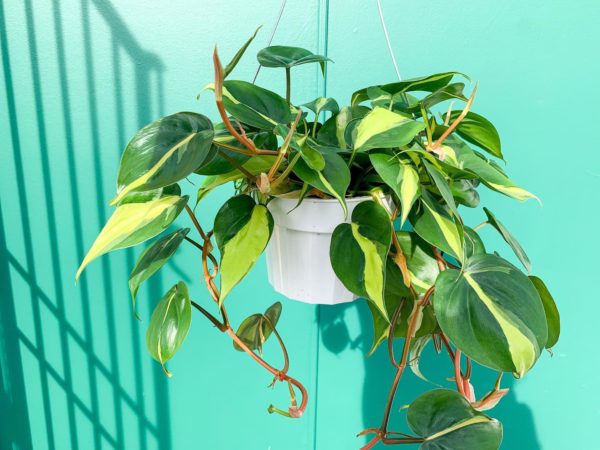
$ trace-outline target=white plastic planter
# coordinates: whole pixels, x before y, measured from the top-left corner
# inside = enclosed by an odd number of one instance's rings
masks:
[[[343,209],[337,200],[307,198],[295,209],[298,199],[276,198],[267,205],[274,218],[274,230],[267,249],[267,264],[269,281],[276,291],[291,299],[313,304],[324,304],[331,305],[353,301],[358,298],[345,288],[335,274],[331,266],[329,253],[332,234],[337,225],[345,222],[349,223],[352,211],[360,202],[371,200],[371,196],[346,199],[349,214],[345,220]]]

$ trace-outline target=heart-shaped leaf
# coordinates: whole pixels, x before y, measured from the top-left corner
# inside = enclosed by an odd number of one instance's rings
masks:
[[[387,255],[391,242],[392,225],[388,214],[384,208],[373,201],[365,201],[356,206],[352,213],[352,224],[345,223],[338,225],[334,231],[332,237],[330,251],[330,257],[333,269],[337,276],[346,288],[357,295],[367,298],[372,301],[387,319],[387,312],[385,307],[384,292]]]
[[[476,145],[485,150],[494,156],[503,159],[499,134],[493,124],[483,116],[472,112],[468,112],[458,125],[456,131],[462,138],[471,143]],[[450,112],[450,122],[453,122],[463,112],[459,110]],[[446,120],[447,113],[442,117]]]
[[[212,158],[211,149],[214,132],[211,121],[205,116],[189,112],[181,112],[160,119],[146,126],[137,132],[128,144],[122,155],[117,181],[117,196],[111,201],[111,205],[118,204],[127,193],[134,191],[145,191],[170,185],[179,181],[194,172],[203,162],[207,162]]]
[[[166,264],[176,251],[181,243],[189,232],[189,228],[183,228],[175,231],[155,241],[141,253],[134,268],[131,273],[129,279],[129,286],[135,311],[135,302],[138,290],[141,284],[153,275]]]
[[[395,155],[391,155],[384,153],[370,153],[369,156],[371,163],[376,171],[382,179],[395,193],[400,201],[401,209],[401,225],[403,225],[415,201],[420,195],[420,188],[418,172],[410,162]]]
[[[384,108],[377,107],[369,113],[361,120],[356,129],[356,137],[354,141],[354,148],[358,151],[365,151],[375,148],[395,148],[403,146],[411,142],[416,135],[425,128],[424,123],[416,121]]]
[[[455,217],[454,218],[423,189],[420,202],[421,206],[420,211],[412,214],[410,220],[413,225],[415,232],[422,238],[431,244],[460,261],[464,261],[464,247],[463,228]]]
[[[302,106],[314,112],[315,114],[315,120],[317,120],[321,112],[331,112],[336,115],[339,111],[339,106],[337,102],[334,98],[319,97],[314,100],[308,103],[303,104]]]
[[[423,293],[429,289],[434,284],[439,272],[439,267],[432,250],[432,246],[422,239],[415,232],[399,231],[396,234],[401,248],[406,260],[410,278],[414,288],[418,291]]]
[[[345,139],[345,132],[348,124],[356,119],[362,118],[372,110],[364,106],[354,106],[352,107],[343,107],[338,114],[335,115],[328,119],[319,130],[317,134],[318,142],[322,144],[346,149],[348,145]]]
[[[282,306],[280,302],[276,302],[267,309],[264,314],[254,314],[245,319],[238,328],[236,334],[244,343],[249,349],[262,353],[262,347],[272,333],[278,322],[281,312]],[[234,341],[234,348],[239,351],[245,351]]]
[[[287,46],[270,46],[259,51],[257,55],[258,62],[264,67],[277,68],[288,68],[304,64],[315,63],[319,63],[323,72],[325,63],[331,60],[325,56],[313,54],[311,51],[303,48]]]
[[[179,282],[168,291],[155,308],[150,320],[149,326],[146,335],[146,342],[148,351],[153,358],[161,364],[166,375],[171,377],[171,373],[165,368],[165,363],[172,358],[181,346],[187,335],[191,324],[191,303],[189,297],[187,286],[183,282]]]
[[[532,282],[526,276],[510,263],[497,256],[488,254],[479,254],[466,261],[461,270],[448,269],[441,273],[436,282],[433,302],[437,318],[441,328],[451,341],[468,356],[479,363],[496,370],[515,373],[519,377],[525,374],[536,362],[547,341],[548,330],[543,305],[539,295]]]
[[[285,99],[273,92],[248,82],[237,80],[227,80],[223,82],[223,103],[228,112],[236,119],[240,122],[262,130],[273,130],[277,124],[286,124],[293,121],[293,116],[289,106]]]
[[[273,219],[267,208],[263,205],[257,204],[249,195],[239,195],[229,199],[220,209],[215,217],[214,228],[214,233],[217,245],[221,253],[220,271],[221,279],[220,303],[221,305],[230,292],[245,276],[254,265],[260,255],[264,250],[271,236],[273,225]]]
[[[425,450],[498,450],[502,441],[502,426],[498,421],[472,408],[466,399],[457,392],[445,389],[436,389],[423,394],[410,404],[407,414],[407,420],[410,427],[416,434],[424,439],[419,448]]]
[[[332,152],[326,151],[322,153],[325,164],[324,168],[320,171],[315,170],[303,159],[299,159],[294,168],[294,173],[304,182],[332,196],[338,200],[347,215],[347,209],[345,201],[345,197],[350,181],[350,172],[346,163],[342,157]]]
[[[483,209],[488,219],[488,223],[494,227],[500,234],[503,238],[509,245],[519,260],[524,266],[529,273],[531,273],[531,264],[529,259],[527,255],[524,250],[519,243],[503,224],[499,221],[491,211],[485,207]]]
[[[87,265],[96,258],[108,252],[115,250],[133,246],[143,242],[155,236],[167,228],[176,218],[187,203],[188,197],[170,196],[165,196],[155,200],[142,203],[129,203],[118,206],[96,239],[81,264],[76,274],[76,281]]]
[[[558,309],[552,296],[545,284],[541,279],[535,276],[529,276],[529,277],[539,294],[543,304],[547,322],[548,330],[548,337],[545,346],[547,348],[552,348],[558,341],[560,334],[560,317]]]

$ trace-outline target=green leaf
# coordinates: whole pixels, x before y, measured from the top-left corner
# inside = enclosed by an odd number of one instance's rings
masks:
[[[277,124],[286,124],[293,121],[292,113],[288,104],[284,98],[273,92],[245,81],[235,80],[227,80],[223,82],[223,103],[228,112],[236,119],[240,122],[262,130],[273,130]]]
[[[413,225],[415,232],[422,238],[431,244],[460,261],[464,261],[463,234],[462,225],[454,218],[424,190],[422,191],[420,212],[412,213],[410,221]]]
[[[187,287],[184,282],[180,282],[174,285],[160,301],[152,314],[146,336],[146,342],[148,351],[153,358],[161,364],[166,375],[170,377],[171,373],[165,368],[165,363],[172,358],[181,346],[187,335],[191,324],[191,304]]]
[[[436,186],[441,196],[444,200],[446,204],[457,219],[461,220],[453,195],[448,182],[445,177],[443,173],[434,166],[426,161],[425,159],[422,159],[422,163],[426,169],[435,186]]]
[[[343,158],[336,153],[328,152],[322,152],[325,163],[325,167],[320,172],[313,169],[306,163],[304,159],[299,159],[294,168],[294,173],[303,181],[332,196],[338,200],[344,210],[345,216],[347,213],[347,209],[345,201],[345,197],[350,181],[350,172]]]
[[[333,233],[331,242],[330,253],[331,264],[337,276],[346,288],[357,295],[368,298],[377,306],[386,319],[387,313],[384,300],[384,292],[387,256],[391,243],[392,225],[388,214],[384,208],[371,200],[360,203],[353,211],[351,224],[344,223],[337,226]]]
[[[358,125],[356,131],[356,138],[354,144],[354,148],[359,151],[365,151],[375,148],[394,148],[403,146],[411,142],[416,135],[425,128],[424,123],[412,120],[400,114],[378,107],[373,110],[362,119]]]
[[[346,149],[348,145],[345,139],[345,132],[349,123],[357,119],[362,118],[372,110],[364,106],[354,106],[352,107],[343,107],[338,114],[335,115],[328,119],[319,130],[317,134],[318,141],[323,144]]]
[[[531,264],[529,259],[527,255],[524,250],[519,243],[503,224],[499,221],[491,211],[485,207],[483,209],[488,219],[488,223],[494,227],[500,234],[503,238],[509,245],[519,260],[523,265],[530,274],[531,272]]]
[[[321,171],[325,169],[326,164],[325,159],[322,153],[318,150],[318,146],[314,142],[307,138],[302,144],[297,146],[297,150],[301,153],[301,156],[308,166],[312,169],[316,171]]]
[[[544,308],[548,329],[548,337],[545,346],[547,348],[552,348],[558,341],[560,334],[560,317],[558,309],[552,296],[545,284],[541,279],[532,275],[529,277],[539,294]]]
[[[469,100],[463,95],[463,92],[465,85],[464,83],[452,83],[437,90],[428,95],[421,100],[421,103],[426,110],[429,109],[437,104],[445,101],[451,99],[455,99],[463,101]],[[413,109],[418,110],[418,107]]]
[[[410,79],[379,86],[380,89],[392,95],[398,95],[407,92],[418,91],[433,92],[447,85],[455,75],[464,75],[458,72],[447,72],[445,73],[440,73],[427,76]],[[355,105],[369,99],[367,92],[368,88],[364,88],[353,93],[352,96],[351,104]]]
[[[384,295],[387,317],[383,315],[380,309],[372,302],[367,302],[372,316],[373,326],[373,343],[369,355],[373,354],[380,344],[389,336],[390,324],[388,317],[391,318],[402,302],[401,310],[394,334],[395,338],[402,338],[406,337],[410,317],[413,312],[414,305],[414,301],[410,292],[407,287],[403,284],[402,275],[396,263],[388,256],[386,268]],[[437,323],[433,314],[433,308],[429,305],[423,308],[420,324],[418,324],[414,337],[419,338],[433,333],[436,329]]]
[[[236,169],[228,173],[205,177],[197,193],[197,203],[201,201],[206,195],[216,188],[230,182],[238,180],[246,177],[246,174],[237,169]],[[245,163],[242,166],[246,171],[255,176],[268,171],[272,166],[275,161],[276,157],[260,155],[258,156],[253,156]]]
[[[252,350],[262,353],[262,347],[272,333],[278,322],[281,312],[282,306],[280,302],[276,302],[267,309],[264,314],[254,314],[245,319],[237,330],[236,334],[244,343],[248,347]],[[239,351],[244,351],[234,340],[233,344],[234,348]]]
[[[221,279],[220,303],[221,305],[229,293],[245,276],[254,265],[260,255],[264,250],[271,236],[273,225],[273,219],[267,208],[263,205],[257,204],[249,195],[239,195],[229,199],[220,209],[215,217],[214,228],[214,233],[217,245],[221,253],[220,271]]]
[[[406,258],[409,275],[414,288],[419,292],[424,293],[434,284],[436,279],[439,274],[439,267],[432,250],[432,246],[422,239],[415,232],[399,231],[396,234],[403,253]]]
[[[116,206],[120,206],[129,203],[145,203],[151,201],[156,200],[162,197],[172,195],[177,196],[181,196],[181,190],[178,184],[174,184],[161,188],[154,189],[147,191],[132,191],[127,194],[118,202]]]
[[[115,250],[133,246],[143,242],[155,236],[167,228],[176,218],[187,203],[188,197],[170,196],[165,196],[155,200],[143,203],[128,203],[117,207],[96,239],[82,262],[76,274],[76,282],[82,272],[89,263],[98,257],[108,252]]]
[[[436,282],[433,304],[440,327],[452,342],[468,356],[483,365],[499,371],[512,372],[519,377],[523,376],[536,362],[547,341],[548,330],[542,302],[538,293],[532,282],[526,276],[510,263],[497,256],[488,254],[481,254],[471,257],[463,266],[462,271],[449,269],[441,273]]]
[[[495,164],[474,151],[458,138],[451,136],[445,140],[449,147],[444,148],[452,148],[455,154],[452,156],[456,161],[461,171],[467,171],[478,177],[483,183],[491,189],[495,190],[515,199],[523,201],[529,199],[539,199],[533,194],[520,187],[507,177],[505,173]]]
[[[395,155],[390,155],[383,153],[370,153],[369,156],[371,163],[376,171],[382,179],[394,192],[400,200],[401,206],[401,224],[403,225],[415,201],[420,195],[419,175],[417,171],[410,162],[402,159]]]
[[[205,161],[210,160],[213,135],[213,129],[211,121],[205,116],[189,112],[181,112],[160,119],[140,129],[128,144],[122,155],[117,181],[117,195],[111,202],[111,206],[119,203],[127,193],[134,191],[145,191],[163,187],[177,182],[191,174]]]
[[[420,446],[420,450],[499,450],[502,440],[502,425],[497,421],[474,409],[462,395],[455,391],[444,389],[435,389],[418,397],[409,407],[407,414],[407,420],[410,427],[416,434],[425,440]]]
[[[189,232],[190,228],[183,228],[175,231],[155,241],[141,253],[134,268],[131,273],[129,279],[129,286],[135,312],[135,301],[138,290],[141,284],[153,275],[168,262]]]
[[[270,46],[258,52],[257,57],[259,64],[264,67],[275,68],[289,68],[303,64],[314,63],[319,63],[323,72],[325,63],[331,60],[325,56],[313,54],[311,51],[298,47],[284,46]]]
[[[465,206],[472,208],[479,206],[480,198],[475,186],[473,180],[457,180],[450,183],[450,188],[453,196],[456,202]],[[479,183],[476,179],[475,183]]]
[[[256,36],[258,32],[262,27],[262,25],[256,29],[254,33],[242,47],[238,51],[234,56],[232,60],[227,65],[224,70],[224,79],[228,76],[235,67],[249,46]]]
[[[332,98],[319,97],[314,100],[301,106],[305,107],[315,113],[315,120],[317,120],[321,112],[331,112],[336,115],[339,111],[339,106],[336,100]]]
[[[480,254],[485,254],[486,252],[485,246],[482,240],[476,231],[469,227],[464,226],[465,255],[467,259],[475,255]]]
[[[499,134],[493,124],[483,116],[472,112],[468,112],[465,118],[460,122],[455,131],[464,139],[469,142],[476,145],[485,150],[494,156],[503,159]],[[452,111],[450,115],[451,124],[463,111]],[[447,114],[444,114],[443,119],[446,119]]]

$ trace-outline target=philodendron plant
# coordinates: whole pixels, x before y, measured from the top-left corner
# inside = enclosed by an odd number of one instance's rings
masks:
[[[422,449],[473,450],[499,449],[502,438],[502,425],[483,412],[495,406],[508,391],[500,386],[503,372],[520,379],[531,369],[545,349],[551,349],[559,337],[559,317],[553,299],[541,279],[530,274],[530,262],[524,250],[493,212],[483,207],[482,223],[472,228],[461,219],[460,207],[475,208],[479,203],[478,188],[482,186],[520,201],[536,197],[513,182],[496,160],[504,159],[497,131],[487,119],[471,111],[476,85],[469,97],[464,94],[466,76],[454,71],[360,89],[353,94],[349,105],[342,107],[332,98],[318,98],[303,104],[292,103],[291,74],[296,65],[318,63],[323,70],[328,59],[300,48],[275,46],[260,50],[257,61],[264,67],[285,69],[287,90],[284,96],[245,81],[227,79],[251,41],[251,38],[225,68],[214,51],[214,81],[205,88],[213,92],[221,122],[193,112],[183,112],[164,117],[140,129],[124,149],[117,178],[117,192],[110,204],[116,208],[79,268],[77,278],[92,260],[110,251],[135,246],[164,232],[141,253],[128,283],[134,303],[141,284],[164,266],[184,241],[198,249],[198,266],[217,314],[211,313],[206,301],[193,301],[185,283],[180,281],[167,291],[156,306],[147,330],[147,351],[164,367],[181,346],[190,328],[193,308],[206,317],[218,330],[229,335],[236,350],[243,351],[273,375],[273,383],[287,383],[292,398],[286,411],[270,405],[269,410],[295,419],[304,413],[308,399],[305,387],[288,373],[288,354],[276,326],[282,309],[281,302],[243,320],[235,332],[226,311],[227,296],[252,268],[270,240],[274,222],[267,205],[275,197],[295,198],[300,205],[308,196],[337,200],[345,212],[347,198],[368,196],[333,233],[330,251],[332,268],[348,290],[367,300],[373,321],[374,339],[371,354],[386,339],[389,359],[396,372],[380,425],[360,433],[373,436],[364,449],[378,444],[419,444]],[[415,399],[407,408],[408,433],[387,429],[395,393],[407,366],[421,377],[417,361],[429,341],[438,352],[449,355],[449,374],[456,389],[435,389]],[[204,198],[216,187],[229,183],[236,191],[217,212],[212,230],[204,230],[195,216]],[[489,253],[477,231],[485,225],[495,228],[524,267],[526,273],[496,253]],[[477,397],[470,381],[473,362],[498,372],[497,380],[486,395]],[[283,367],[276,367],[263,360],[262,345],[273,335],[284,355]],[[195,200],[182,195],[178,183],[193,176],[202,180]],[[169,228],[184,210],[194,228]],[[399,359],[395,351],[396,340],[403,342]]]

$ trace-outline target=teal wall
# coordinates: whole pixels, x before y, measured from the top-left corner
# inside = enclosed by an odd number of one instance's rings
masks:
[[[150,282],[139,300],[143,323],[133,321],[126,281],[138,251],[120,251],[93,264],[76,287],[73,272],[108,215],[120,150],[135,130],[160,115],[183,110],[202,111],[215,117],[209,94],[196,101],[195,96],[212,75],[210,55],[216,41],[225,60],[261,24],[266,25],[252,50],[265,43],[280,6],[280,1],[100,0],[0,0],[0,200],[0,449],[246,449],[355,449],[364,441],[353,436],[363,428],[377,425],[393,373],[384,351],[365,359],[372,334],[363,303],[319,308],[285,300],[280,330],[289,347],[293,374],[305,382],[311,395],[309,407],[301,421],[266,414],[268,403],[286,406],[286,389],[268,390],[270,377],[243,355],[231,350],[231,343],[197,315],[185,345],[170,366],[175,376],[169,380],[145,353],[144,332],[153,303],[177,280],[188,282],[197,301],[209,301],[198,279],[196,255],[184,248],[163,274]],[[493,413],[506,424],[505,450],[562,450],[584,442],[594,447],[600,394],[594,383],[600,364],[594,348],[600,307],[595,289],[600,217],[597,210],[600,187],[600,154],[595,133],[600,92],[597,81],[600,5],[597,0],[493,1],[472,0],[416,2],[383,0],[392,40],[404,78],[445,70],[463,70],[481,83],[474,109],[492,119],[501,131],[508,168],[516,180],[542,198],[543,208],[532,202],[523,205],[487,193],[482,200],[516,233],[534,262],[534,272],[546,280],[562,310],[563,334],[552,359],[548,354],[524,380],[509,383],[512,392]],[[395,79],[373,1],[349,0],[289,0],[275,41],[328,53],[333,60],[325,83],[315,68],[304,66],[297,71],[294,101],[309,101],[324,91],[345,100],[355,88]],[[228,301],[233,319],[261,310],[280,298],[267,283],[263,259]],[[436,383],[446,383],[448,364],[427,354],[422,368]],[[430,386],[407,376],[401,387],[396,410]],[[257,82],[278,90],[283,86],[281,73],[263,70]],[[202,221],[208,225],[227,192],[208,198]],[[253,77],[257,64],[249,57],[236,70],[236,77]],[[507,254],[505,245],[489,230],[484,231],[493,248]],[[480,212],[466,214],[472,225],[482,221]],[[477,380],[489,384],[491,373],[478,371]],[[276,346],[267,347],[267,355],[279,359]],[[402,427],[403,417],[398,412],[395,429]]]

